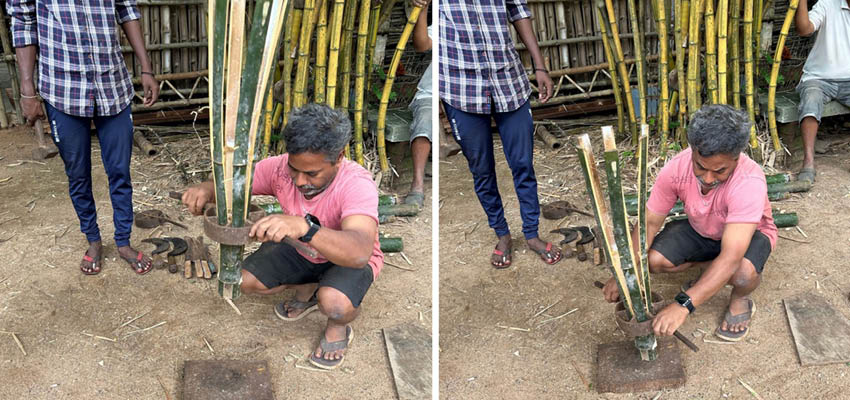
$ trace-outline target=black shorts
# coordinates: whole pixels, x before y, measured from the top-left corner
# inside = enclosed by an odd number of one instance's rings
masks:
[[[680,220],[667,223],[663,229],[656,237],[652,244],[651,248],[659,252],[675,266],[688,262],[697,262],[713,260],[721,253],[721,241],[706,238],[697,233],[690,224],[688,220]],[[769,238],[757,229],[744,256],[754,265],[757,273],[761,273],[771,251],[771,246]]]
[[[291,246],[284,243],[264,242],[259,249],[244,260],[242,267],[251,273],[268,288],[272,288],[282,285],[297,285],[313,283],[318,283],[320,287],[331,287],[345,294],[355,308],[359,306],[373,281],[373,274],[371,266],[367,265],[362,268],[341,267],[330,262],[315,264],[302,256]]]

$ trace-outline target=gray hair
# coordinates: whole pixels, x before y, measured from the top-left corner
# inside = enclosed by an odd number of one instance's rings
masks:
[[[289,154],[298,154],[307,152],[324,154],[329,162],[335,162],[351,138],[351,124],[346,113],[340,110],[335,110],[323,104],[310,103],[291,111],[287,124],[283,131],[283,136],[286,145],[286,149]]]
[[[751,127],[751,123],[746,112],[727,105],[706,105],[699,109],[692,117],[688,127],[688,144],[703,157],[708,157],[718,154],[725,154],[737,158],[742,151],[747,147]]]

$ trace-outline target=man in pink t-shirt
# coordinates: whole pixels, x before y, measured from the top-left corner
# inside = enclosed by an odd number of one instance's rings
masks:
[[[698,279],[685,284],[672,305],[665,307],[654,317],[653,328],[657,335],[672,335],[696,307],[706,302],[726,284],[733,286],[728,310],[723,321],[714,334],[727,341],[739,341],[746,336],[755,305],[748,296],[760,284],[760,275],[777,239],[777,230],[772,217],[765,176],[759,165],[741,152],[747,147],[750,124],[746,113],[726,105],[708,105],[695,113],[688,127],[689,147],[670,160],[659,173],[647,204],[646,231],[650,272],[680,272],[695,265],[705,270]],[[668,214],[678,199],[683,202],[688,219],[670,222],[659,232]],[[613,277],[604,288],[605,299],[614,302],[619,296]]]
[[[334,369],[342,363],[345,350],[353,338],[353,329],[349,324],[358,316],[358,308],[368,289],[384,265],[378,238],[378,192],[370,173],[357,164],[344,158],[343,151],[351,136],[351,125],[345,113],[320,104],[309,104],[292,112],[283,133],[288,153],[257,162],[254,172],[252,195],[275,195],[284,213],[264,217],[253,225],[250,235],[264,244],[243,261],[241,289],[244,293],[277,294],[288,288],[295,288],[294,298],[275,305],[275,315],[286,321],[295,321],[318,309],[329,318],[319,346],[310,358],[310,362],[321,368]],[[213,182],[206,182],[188,189],[182,198],[192,214],[200,214],[205,204],[215,201]],[[319,256],[314,259],[281,241],[286,237],[298,239],[317,251]]]

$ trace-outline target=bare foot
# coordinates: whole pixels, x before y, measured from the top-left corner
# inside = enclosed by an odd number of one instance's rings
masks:
[[[80,268],[84,274],[91,275],[97,274],[101,271],[102,263],[102,241],[89,242],[91,243],[85,254],[86,257],[81,260]]]
[[[150,271],[152,267],[152,260],[140,252],[129,246],[118,247],[119,256],[126,261],[137,274],[144,274]]]

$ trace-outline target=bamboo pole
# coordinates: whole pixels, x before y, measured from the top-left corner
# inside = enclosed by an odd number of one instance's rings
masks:
[[[5,5],[0,8],[0,37],[0,42],[2,42],[3,50],[6,56],[7,66],[11,83],[12,94],[13,98],[9,101],[14,108],[16,116],[19,123],[24,124],[24,120],[20,102],[20,93],[21,95],[19,80],[17,74],[17,70],[16,63],[13,58],[15,53],[12,44],[8,27],[6,23],[6,10]]]
[[[330,40],[329,55],[327,77],[327,103],[330,108],[335,108],[336,103],[338,72],[340,45],[345,0],[334,0],[334,4],[330,29]]]
[[[689,44],[688,48],[689,54],[687,84],[688,82],[688,113],[691,118],[701,106],[700,91],[701,87],[701,83],[699,79],[700,71],[700,23],[706,0],[693,0],[690,14],[689,39]]]
[[[754,67],[754,75],[758,80],[759,74],[759,65],[762,57],[761,53],[760,42],[761,32],[763,20],[763,14],[764,0],[755,0],[754,19],[754,45],[753,47],[755,52],[754,59],[755,62]],[[756,102],[756,108],[759,108],[758,102]]]
[[[268,155],[271,142],[272,122],[272,118],[274,111],[274,99],[273,92],[274,90],[273,85],[268,85],[270,86],[266,97],[263,130],[263,136],[262,159],[266,158]]]
[[[301,31],[299,35],[298,56],[298,61],[293,92],[293,107],[297,108],[303,106],[307,102],[305,93],[309,66],[310,48],[314,24],[313,23],[314,9],[316,0],[305,0],[303,10]]]
[[[366,164],[363,154],[364,102],[365,88],[366,58],[366,48],[368,37],[368,33],[371,7],[370,6],[371,0],[361,0],[361,5],[359,17],[359,25],[357,41],[355,80],[354,128],[354,153],[355,159],[361,166]]]
[[[758,146],[755,125],[754,86],[753,51],[753,6],[754,0],[744,0],[744,14],[742,22],[743,32],[743,52],[744,60],[745,96],[748,115],[751,123],[750,142],[751,151],[753,152],[754,158],[761,158],[756,154]]]
[[[714,0],[706,0],[705,11],[705,62],[708,97],[711,104],[718,104],[718,73],[716,40],[717,41],[715,25],[715,21]]]
[[[667,33],[667,20],[664,0],[657,0],[655,8],[656,12],[656,22],[660,40],[659,56],[659,81],[660,91],[659,114],[661,122],[661,156],[666,159],[667,145],[669,126],[669,111],[668,113],[669,101],[668,72],[668,45],[669,39]]]
[[[731,79],[732,91],[732,100],[731,104],[736,108],[741,108],[741,80],[740,57],[741,42],[740,37],[740,20],[742,0],[730,0],[730,14],[731,18],[730,29],[730,39],[731,57],[730,57],[732,80]]]
[[[633,50],[636,62],[636,71],[638,79],[639,105],[639,113],[640,117],[636,119],[636,123],[641,124],[647,122],[647,100],[646,102],[647,87],[644,57],[644,43],[640,33],[641,29],[638,20],[637,6],[634,0],[627,0],[628,10],[633,35]],[[632,135],[632,143],[637,145],[638,139],[638,134]]]
[[[685,71],[685,63],[687,48],[687,31],[690,9],[689,0],[673,0],[676,8],[675,12],[677,16],[675,21],[675,34],[677,83],[679,95],[678,122],[677,135],[680,145],[684,148],[687,125],[687,85]]]
[[[372,91],[372,77],[374,72],[383,65],[383,60],[374,60],[378,33],[380,14],[383,9],[383,5],[379,1],[375,0],[377,4],[373,4],[370,14],[368,41],[368,47],[366,67],[365,88],[367,95]]]
[[[629,116],[630,124],[630,129],[632,137],[637,137],[637,126],[634,105],[631,94],[631,88],[628,72],[623,61],[623,53],[615,18],[612,0],[597,0],[597,7],[605,10],[603,14],[607,15],[608,19],[602,18],[601,22],[606,25],[606,30],[609,35],[609,39],[613,44],[613,53],[620,75],[620,81],[622,84],[625,96],[624,99]]]
[[[226,182],[223,165],[223,148],[224,102],[225,95],[224,86],[224,65],[227,58],[227,43],[225,39],[228,22],[228,0],[210,0],[208,4],[208,21],[207,25],[209,45],[208,49],[209,81],[210,93],[209,97],[210,115],[209,121],[210,125],[210,141],[211,159],[215,192],[217,217],[219,226],[227,224],[227,212],[225,198],[224,182]]]
[[[314,80],[314,102],[319,103],[326,103],[326,87],[328,68],[327,69],[328,59],[328,5],[330,0],[321,0],[321,5],[318,12],[316,31],[316,56],[315,67],[313,72]]]
[[[357,0],[349,0],[345,2],[344,23],[340,56],[341,61],[340,72],[341,78],[339,108],[348,111],[350,101],[352,45],[354,36],[354,30],[357,12]],[[350,159],[350,155],[347,150],[346,157]]]
[[[718,0],[718,7],[716,11],[718,16],[717,29],[718,48],[717,69],[717,74],[718,80],[717,85],[718,89],[717,96],[717,103],[722,104],[727,104],[727,91],[728,87],[727,76],[727,48],[728,26],[728,0]]]
[[[611,44],[608,39],[608,33],[604,23],[601,22],[605,19],[604,18],[599,8],[596,8],[596,16],[599,23],[598,25],[601,33],[604,51],[606,56],[607,64],[617,111],[617,131],[618,135],[625,135],[623,100],[623,95],[620,90],[620,86],[617,81],[616,61],[612,51]]]
[[[768,118],[769,128],[774,149],[777,155],[782,154],[781,143],[778,136],[775,110],[776,92],[779,70],[782,57],[782,52],[791,24],[794,19],[799,2],[799,0],[791,0],[779,35],[774,55],[769,84],[768,103]]]
[[[649,127],[646,123],[641,126],[641,132],[637,154],[637,176],[638,216],[639,242],[637,257],[640,274],[638,275],[641,280],[646,309],[651,310],[652,298],[650,288],[650,272],[647,254],[646,221],[646,205],[648,198],[648,182],[647,163],[649,155],[648,147],[649,139]]]
[[[282,76],[284,80],[284,99],[282,113],[284,117],[280,128],[285,128],[288,122],[289,114],[292,108],[293,95],[292,90],[292,75],[295,55],[294,52],[297,48],[303,11],[304,0],[297,0],[290,3],[291,10],[289,16],[287,25],[285,29],[284,46],[284,62]],[[285,141],[281,139],[278,143],[278,153],[285,153]]]
[[[422,8],[416,5],[411,11],[404,29],[398,43],[387,74],[387,78],[384,84],[379,110],[377,122],[377,145],[380,161],[381,171],[385,173],[389,172],[389,164],[387,159],[385,143],[385,135],[386,115],[390,96],[397,69],[408,40],[416,23]]]
[[[384,24],[387,19],[391,16],[393,9],[397,0],[384,0],[381,4],[379,17],[377,21],[377,28]]]

